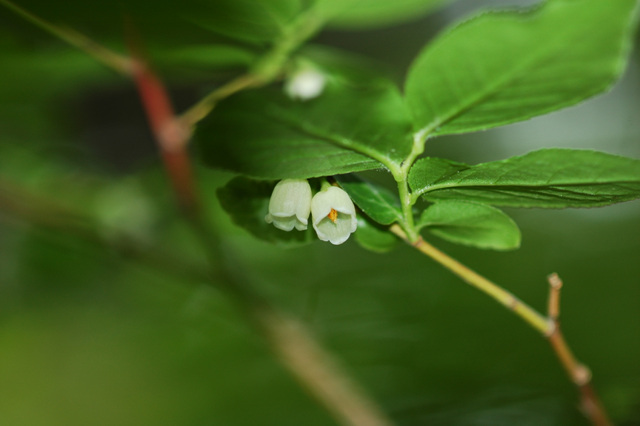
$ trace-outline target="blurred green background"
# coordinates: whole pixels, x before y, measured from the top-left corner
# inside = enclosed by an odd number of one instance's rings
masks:
[[[0,425],[332,425],[335,421],[308,396],[270,354],[261,339],[224,295],[210,288],[197,272],[204,262],[202,250],[177,213],[133,84],[5,10],[0,8]],[[398,425],[586,425],[577,407],[579,398],[544,339],[519,319],[409,247],[400,246],[387,255],[364,251],[353,241],[337,247],[318,242],[292,251],[258,242],[232,224],[216,203],[215,190],[231,176],[197,167],[199,182],[226,256],[217,260],[242,271],[280,307],[302,318]],[[576,210],[509,210],[523,231],[523,248],[514,252],[484,252],[432,239],[434,244],[544,312],[547,294],[546,275],[556,271],[564,280],[561,320],[568,342],[594,373],[594,383],[617,425],[640,425],[640,201],[600,209]],[[545,147],[592,148],[640,159],[640,81],[636,48],[623,78],[611,92],[573,108],[526,122],[476,134],[430,140],[427,153],[470,163],[500,159]],[[152,59],[169,84],[178,109],[184,110],[215,84],[233,76],[243,59],[230,60],[229,67],[210,66],[216,60],[198,53],[191,64],[180,47],[221,41],[216,37],[159,10],[156,15],[133,14]],[[478,8],[533,2],[461,0],[423,18],[397,26],[365,31],[326,31],[314,40],[371,57],[400,81],[413,57],[436,32]],[[117,49],[123,49],[122,10],[105,1],[80,8],[32,0],[19,3],[44,17],[73,26]],[[185,266],[180,270],[156,258],[142,264],[94,240],[120,242],[121,235],[167,253],[176,253]],[[88,224],[73,215],[92,218]]]

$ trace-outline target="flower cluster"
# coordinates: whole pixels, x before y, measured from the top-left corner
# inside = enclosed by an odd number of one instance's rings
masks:
[[[265,218],[266,222],[272,224],[283,231],[291,231],[294,227],[298,230],[306,230],[308,225],[308,218],[311,213],[313,227],[321,241],[328,241],[335,245],[344,243],[357,228],[357,221],[355,213],[355,207],[348,194],[340,188],[330,185],[322,189],[312,197],[312,193],[309,183],[303,179],[286,179],[279,182],[274,189],[269,204],[269,212]]]

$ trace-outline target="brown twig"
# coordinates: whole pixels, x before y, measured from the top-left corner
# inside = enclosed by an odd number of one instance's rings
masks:
[[[254,311],[258,324],[263,331],[273,349],[298,381],[314,397],[323,404],[338,422],[343,425],[358,426],[391,426],[392,422],[385,415],[348,376],[330,354],[323,349],[299,320],[270,309]]]
[[[563,283],[557,274],[554,273],[548,276],[548,280],[550,287],[548,303],[548,317],[553,323],[553,327],[547,335],[550,344],[563,367],[574,384],[578,387],[581,397],[581,407],[586,417],[590,419],[595,426],[609,426],[612,424],[608,417],[605,409],[591,383],[592,376],[589,368],[577,360],[570,349],[560,329],[559,317],[560,307],[559,309],[560,293]]]
[[[144,58],[143,49],[132,24],[129,20],[127,24],[128,44],[134,66],[133,78],[135,83],[157,146],[175,193],[182,208],[188,215],[192,215],[200,209],[195,183],[187,149],[188,142],[191,137],[191,127],[185,126],[183,122],[176,118],[173,106],[165,86],[157,75],[153,72]]]
[[[548,302],[548,316],[550,320],[554,322],[555,325],[557,325],[560,311],[560,291],[562,287],[563,282],[555,272],[547,277],[550,287]]]
[[[147,66],[143,61],[136,60],[134,79],[150,125],[175,193],[181,205],[187,212],[192,213],[198,210],[198,198],[196,194],[196,187],[186,147],[190,136],[190,129],[184,126],[181,121],[177,120],[165,89],[163,85],[157,77]]]

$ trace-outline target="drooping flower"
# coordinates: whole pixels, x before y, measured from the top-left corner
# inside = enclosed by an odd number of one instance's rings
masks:
[[[307,228],[312,196],[310,185],[306,179],[283,179],[275,187],[272,193],[269,204],[269,213],[265,216],[265,221],[284,231],[291,231],[294,227],[298,230],[306,230]]]
[[[331,186],[317,193],[312,199],[311,204],[312,223],[319,239],[323,241],[328,241],[335,245],[343,244],[357,228],[357,220],[355,212],[355,207],[348,194],[340,188]]]
[[[326,76],[319,71],[313,68],[305,68],[293,74],[286,82],[284,89],[286,94],[292,99],[304,101],[318,97],[324,89],[326,82]]]

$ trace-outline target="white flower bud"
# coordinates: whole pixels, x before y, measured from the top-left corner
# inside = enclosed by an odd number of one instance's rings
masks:
[[[309,218],[312,194],[310,186],[306,179],[285,179],[277,183],[272,193],[269,204],[269,213],[265,216],[265,221],[284,231],[291,231],[294,227],[298,230],[306,230]]]
[[[326,83],[326,76],[322,73],[314,69],[308,68],[296,73],[287,80],[284,89],[286,94],[292,99],[305,101],[319,96],[322,92]]]
[[[356,231],[357,225],[357,221],[355,211],[355,207],[348,194],[340,188],[332,186],[317,193],[313,198],[311,202],[311,209],[313,226],[320,240],[324,241],[328,241],[335,245],[342,244],[349,238],[350,234]]]

